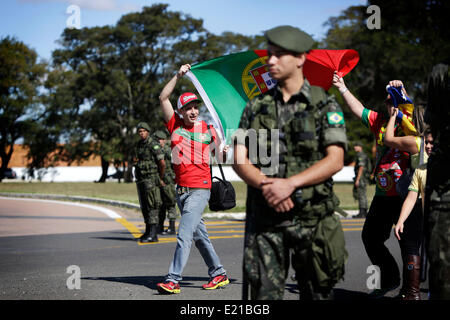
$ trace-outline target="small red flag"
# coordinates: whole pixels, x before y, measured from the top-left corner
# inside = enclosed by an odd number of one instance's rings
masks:
[[[307,78],[311,85],[319,86],[327,90],[331,87],[334,71],[338,70],[338,75],[342,77],[349,73],[356,65],[359,60],[359,56],[358,52],[352,49],[338,50],[315,49],[310,51],[307,55],[306,61],[303,67],[304,76]]]

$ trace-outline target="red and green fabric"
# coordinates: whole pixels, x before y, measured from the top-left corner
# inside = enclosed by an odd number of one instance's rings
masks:
[[[396,185],[398,180],[405,171],[409,163],[409,154],[406,152],[402,152],[395,148],[390,148],[384,145],[384,141],[387,121],[381,114],[366,108],[364,108],[362,115],[362,123],[370,129],[376,140],[377,155],[376,164],[374,171],[374,176],[376,183],[376,190],[374,194],[384,196],[397,196]],[[401,127],[396,124],[396,132],[400,131]]]
[[[188,78],[192,81],[218,127],[218,133],[221,139],[229,138],[238,127],[241,115],[247,102],[258,95],[271,89],[277,83],[270,76],[267,65],[267,50],[253,50],[244,52],[227,55],[193,65],[191,71],[187,73]],[[311,85],[317,85],[322,87],[327,91],[330,87],[334,70],[338,70],[341,76],[346,75],[357,63],[359,59],[358,53],[354,50],[318,50],[311,50],[307,57],[304,68],[305,77],[310,81]]]
[[[190,128],[184,126],[183,120],[175,112],[171,119],[166,123],[166,127],[171,135],[172,161],[175,174],[175,182],[181,186],[193,188],[211,188],[211,180],[209,162],[210,164],[210,144],[216,140],[216,131],[212,125],[209,131],[206,122],[202,121],[198,121]]]
[[[222,140],[225,137],[230,137],[233,129],[237,129],[242,112],[248,100],[260,94],[259,88],[252,76],[251,71],[265,65],[267,60],[267,50],[255,50],[245,52],[227,55],[203,62],[192,66],[191,70],[187,75],[193,83],[214,120],[219,127],[218,130]]]

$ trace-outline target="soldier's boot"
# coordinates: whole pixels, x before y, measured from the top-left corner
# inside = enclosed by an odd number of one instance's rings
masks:
[[[359,214],[352,217],[355,218],[365,218],[367,215],[367,209],[363,208],[360,208],[359,210]]]
[[[164,230],[164,221],[163,221],[159,223],[158,226],[158,234],[161,234],[164,235],[168,233]]]
[[[150,231],[151,227],[150,227],[151,225],[147,223],[145,223],[145,231],[140,238],[140,242],[141,241],[146,238],[150,235]]]
[[[168,234],[172,235],[176,234],[175,221],[176,220],[170,220],[169,222],[169,226],[167,230],[166,229],[166,234]]]
[[[140,242],[144,243],[157,242],[159,241],[157,235],[157,224],[149,224],[148,226],[149,230],[149,234],[148,235],[144,237],[145,233],[140,239]],[[147,229],[147,224],[146,227]]]
[[[403,300],[420,300],[420,256],[416,255],[408,255],[404,261],[403,274],[405,286],[403,291],[404,295]]]

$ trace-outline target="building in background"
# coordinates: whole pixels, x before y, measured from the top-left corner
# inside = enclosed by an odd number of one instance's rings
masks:
[[[101,160],[100,156],[92,156],[87,160],[80,163],[73,163],[69,166],[67,162],[61,161],[56,162],[53,167],[37,169],[34,173],[34,177],[31,176],[27,167],[28,161],[26,148],[22,145],[18,144],[14,146],[14,151],[8,166],[16,172],[17,176],[15,180],[24,181],[34,181],[32,180],[47,182],[93,182],[99,179],[102,173]],[[334,182],[352,182],[354,174],[353,166],[347,166],[333,176]],[[226,178],[230,181],[242,181],[230,166],[226,165],[222,167]],[[108,172],[108,176],[113,176],[117,171],[111,162]],[[213,176],[221,176],[218,167],[213,166]]]

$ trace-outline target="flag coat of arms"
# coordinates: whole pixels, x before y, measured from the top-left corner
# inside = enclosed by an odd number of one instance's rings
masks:
[[[238,127],[241,116],[247,102],[257,96],[268,91],[276,85],[276,81],[270,77],[267,64],[267,50],[252,50],[223,56],[193,65],[186,75],[192,82],[203,100],[218,128],[218,133],[223,142],[230,138],[232,134]],[[359,62],[359,54],[354,50],[327,50],[317,49],[309,51],[304,69],[304,74],[311,84],[321,86],[326,90],[330,89],[333,73],[336,69],[343,77]],[[330,115],[329,121],[341,121],[338,115]]]
[[[250,72],[257,85],[260,92],[264,93],[268,91],[273,88],[276,84],[276,80],[272,79],[268,70],[268,66],[264,65],[256,68],[252,70],[250,70]]]

